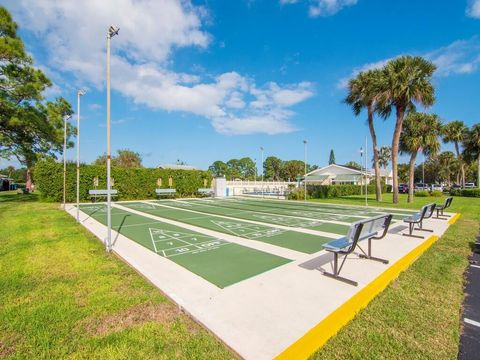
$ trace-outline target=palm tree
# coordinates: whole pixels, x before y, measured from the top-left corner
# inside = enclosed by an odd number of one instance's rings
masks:
[[[354,78],[349,81],[348,88],[349,92],[344,101],[352,107],[353,111],[356,116],[360,115],[362,109],[367,109],[367,121],[372,139],[373,151],[373,158],[375,174],[376,188],[376,197],[377,201],[382,201],[382,193],[377,141],[374,125],[374,117],[375,107],[381,83],[382,71],[377,69],[369,70],[370,71],[361,72]]]
[[[382,83],[379,99],[377,104],[379,113],[385,118],[389,117],[394,107],[396,112],[396,120],[394,132],[392,140],[392,161],[393,183],[393,202],[398,204],[398,168],[397,170],[400,135],[402,131],[404,116],[409,112],[415,110],[415,105],[419,104],[426,107],[431,105],[435,102],[434,88],[431,83],[431,78],[437,66],[421,57],[402,56],[388,62],[383,70]]]
[[[476,156],[477,166],[477,182],[476,186],[480,188],[480,124],[474,124],[472,128],[468,130],[466,134],[464,155],[466,159],[471,159],[473,160]]]
[[[391,147],[387,146],[381,146],[378,152],[378,159],[380,167],[387,169],[388,166],[390,162],[391,156]]]
[[[456,163],[456,158],[454,153],[450,151],[445,151],[438,155],[438,160],[441,168],[440,173],[439,175],[445,180],[450,187],[451,183],[451,174],[457,164]]]
[[[433,156],[437,154],[440,148],[439,137],[441,133],[441,124],[437,115],[417,112],[410,112],[404,121],[402,132],[400,139],[400,152],[410,154],[409,169],[409,180],[408,201],[409,203],[413,202],[414,177],[415,163],[418,152],[421,151],[426,155]]]
[[[460,149],[460,145],[465,139],[466,131],[467,129],[464,123],[461,121],[456,120],[448,123],[444,126],[442,133],[443,133],[443,141],[446,143],[453,143],[455,147],[455,151],[460,165],[461,177],[462,186],[466,185],[465,184],[465,168]]]

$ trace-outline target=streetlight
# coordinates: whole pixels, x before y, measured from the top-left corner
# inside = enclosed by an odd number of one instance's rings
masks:
[[[111,155],[110,142],[111,138],[110,134],[111,130],[110,127],[111,123],[110,118],[110,46],[111,38],[118,34],[120,28],[115,28],[114,26],[110,26],[107,32],[107,99],[107,152],[106,156],[107,164],[107,228],[107,251],[111,251]]]
[[[86,91],[81,89],[77,91],[77,155],[76,178],[76,198],[77,202],[76,217],[78,223],[79,221],[79,197],[80,190],[79,192],[80,186],[80,97],[84,95],[85,95]]]
[[[65,115],[64,118],[64,134],[63,155],[63,209],[65,209],[66,205],[66,153],[67,133],[67,121],[73,116],[69,115]]]
[[[363,167],[363,147],[360,147],[360,151],[361,161],[360,165],[361,163],[361,171]],[[360,185],[361,195],[363,195],[363,186],[360,182]]]
[[[262,147],[260,147],[261,153],[261,166],[262,174],[261,178],[262,186],[261,184],[262,194],[262,199],[264,196],[264,148]]]
[[[304,179],[304,199],[306,202],[307,198],[307,188],[306,184],[307,170],[307,140],[303,140],[304,146],[304,174],[305,172]]]

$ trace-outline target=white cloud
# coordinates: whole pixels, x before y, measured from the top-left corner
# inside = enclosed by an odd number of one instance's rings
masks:
[[[480,18],[480,0],[469,0],[469,3],[466,10],[466,14],[471,17],[476,18]]]
[[[7,7],[12,10],[21,27],[34,33],[49,56],[48,68],[55,69],[63,75],[70,74],[76,78],[79,87],[103,88],[105,76],[105,41],[107,28],[112,24],[120,27],[120,34],[112,39],[112,88],[137,103],[156,109],[188,112],[208,118],[217,131],[228,134],[273,133],[295,131],[289,120],[295,114],[288,108],[313,96],[313,85],[307,82],[283,86],[272,82],[260,87],[251,79],[233,71],[210,77],[171,71],[174,49],[184,47],[207,48],[212,37],[202,29],[202,21],[208,20],[208,14],[205,8],[193,5],[187,0],[114,0],[105,1],[87,0],[80,2],[72,0],[52,1],[18,0],[6,0]]]
[[[468,40],[461,40],[455,41],[448,45],[426,53],[417,54],[433,62],[438,68],[433,76],[444,77],[456,74],[469,74],[475,72],[480,65],[480,41],[476,36]],[[353,70],[349,77],[345,77],[339,80],[337,84],[337,88],[346,88],[348,84],[348,80],[356,76],[360,72],[383,67],[392,57],[358,67]],[[398,56],[404,55],[400,53]]]
[[[308,0],[309,6],[308,8],[309,16],[313,17],[326,16],[331,16],[337,13],[345,7],[352,6],[356,4],[359,0]],[[301,0],[280,0],[280,4],[282,5],[295,4]]]

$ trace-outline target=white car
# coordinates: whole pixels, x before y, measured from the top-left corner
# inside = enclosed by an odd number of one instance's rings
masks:
[[[432,184],[431,187],[431,191],[438,191],[443,192],[443,186],[440,184]]]
[[[465,183],[464,189],[465,188],[474,188],[476,187],[475,184],[476,183]]]

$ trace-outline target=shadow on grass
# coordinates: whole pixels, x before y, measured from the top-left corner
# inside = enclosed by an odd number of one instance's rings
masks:
[[[7,192],[0,192],[0,203],[13,202],[21,203],[26,202],[34,202],[39,200],[39,194],[33,193],[29,193],[21,194],[23,193],[18,193],[15,191],[9,191]]]
[[[480,254],[480,237],[479,235],[476,239],[476,241],[473,241],[469,242],[469,245],[472,252],[475,253]]]

